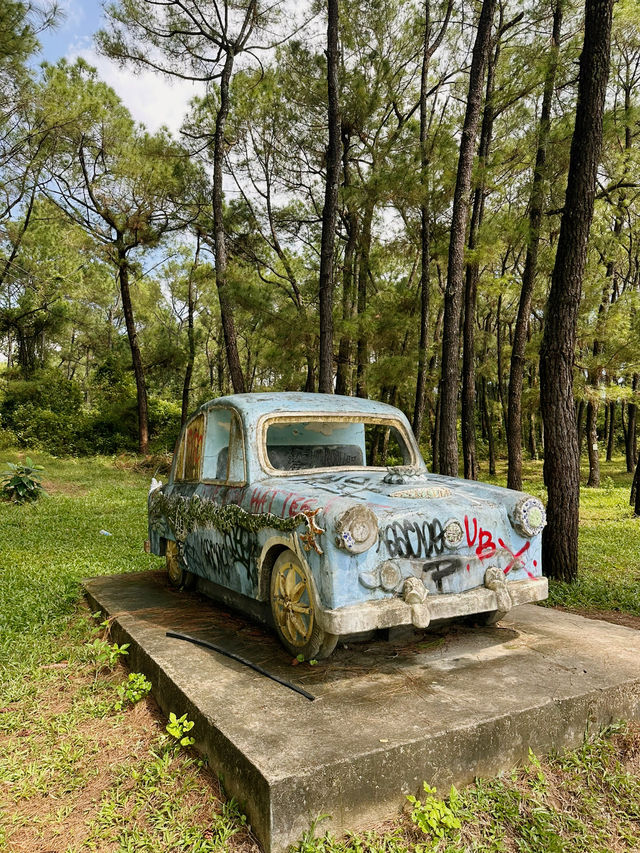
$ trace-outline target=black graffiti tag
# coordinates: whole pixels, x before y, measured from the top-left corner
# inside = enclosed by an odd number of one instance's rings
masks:
[[[200,573],[206,576],[210,573],[214,574],[216,580],[222,579],[228,583],[232,583],[232,577],[236,565],[242,566],[245,570],[250,581],[256,579],[252,577],[253,551],[253,534],[240,526],[236,526],[220,535],[219,541],[213,541],[210,537],[200,536],[193,542],[189,541],[190,549],[188,561],[191,565],[194,561],[199,564]]]
[[[443,524],[437,518],[430,522],[426,521],[421,522],[408,520],[400,521],[395,521],[385,527],[380,540],[378,551],[381,545],[385,545],[391,558],[397,557],[404,558],[430,558],[434,553],[438,555],[442,553],[445,545]]]

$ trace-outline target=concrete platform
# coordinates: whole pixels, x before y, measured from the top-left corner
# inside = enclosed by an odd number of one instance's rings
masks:
[[[386,642],[378,640],[338,648],[332,657],[316,666],[294,665],[269,631],[193,593],[176,592],[168,587],[162,572],[93,578],[84,583],[92,607],[115,617],[113,635],[118,642],[130,642],[128,665],[150,677],[158,702],[165,712],[185,713],[196,722],[192,733],[229,793],[239,801],[266,850],[277,853],[296,841],[317,815],[331,815],[320,827],[338,833],[371,825],[400,811],[408,793],[419,793],[424,779],[443,790],[511,767],[526,756],[529,747],[539,753],[580,743],[588,726],[594,730],[613,721],[640,718],[640,631],[530,605],[516,608],[508,618],[494,628],[454,627],[436,634],[423,632]],[[304,688],[317,697],[314,702],[220,654],[164,636],[172,629],[215,643]]]

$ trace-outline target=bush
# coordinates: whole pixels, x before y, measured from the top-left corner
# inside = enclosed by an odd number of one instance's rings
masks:
[[[153,452],[172,451],[179,435],[181,427],[181,405],[174,402],[152,397],[149,401],[150,450]]]
[[[43,369],[36,372],[32,379],[8,378],[4,384],[4,392],[0,408],[3,429],[12,433],[19,445],[44,448],[55,454],[83,452],[86,445],[83,437],[86,427],[86,415],[83,409],[83,391],[77,383],[64,377],[56,370]]]
[[[40,472],[44,466],[35,465],[28,456],[25,464],[7,462],[8,467],[0,478],[0,492],[7,499],[15,503],[33,502],[45,493],[40,481]]]
[[[115,363],[107,362],[96,371],[90,392],[92,405],[87,410],[82,389],[76,381],[67,379],[55,369],[38,370],[30,380],[10,376],[2,382],[3,392],[0,398],[0,447],[18,446],[43,449],[55,455],[115,454],[125,452],[136,452],[138,447],[138,424],[135,386],[130,375]],[[178,403],[149,396],[150,451],[157,453],[172,451],[180,431],[181,407]]]

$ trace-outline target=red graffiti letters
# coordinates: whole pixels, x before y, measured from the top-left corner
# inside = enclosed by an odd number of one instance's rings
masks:
[[[464,521],[467,545],[472,548],[476,544],[475,553],[480,561],[494,557],[497,551],[497,547],[491,532],[479,527],[477,519],[472,517],[472,530],[468,518],[466,515]],[[530,542],[526,542],[520,550],[514,553],[500,537],[498,543],[501,549],[509,555],[511,559],[504,570],[504,574],[508,574],[512,569],[525,568],[525,560],[521,557],[530,548]],[[529,577],[535,577],[529,571]]]
[[[467,544],[470,548],[477,542],[476,555],[481,561],[493,557],[496,552],[496,545],[490,532],[478,526],[477,518],[473,518],[473,534],[470,533],[468,516],[464,519]]]

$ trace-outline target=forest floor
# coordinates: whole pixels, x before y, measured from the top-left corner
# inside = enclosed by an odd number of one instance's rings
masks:
[[[117,710],[115,704],[129,684],[127,671],[94,621],[81,597],[79,583],[83,577],[147,570],[159,563],[141,550],[146,533],[145,500],[150,474],[132,459],[58,459],[34,452],[33,459],[43,465],[48,497],[29,507],[0,504],[0,850],[57,853],[86,850],[206,853],[210,851],[260,851],[236,804],[226,799],[216,778],[196,752],[179,745],[151,697]],[[604,732],[593,732],[581,748],[538,760],[532,753],[523,767],[493,779],[482,779],[458,792],[427,793],[395,821],[343,840],[302,838],[298,846],[299,853],[347,853],[417,851],[607,851],[640,850],[640,726],[620,724]],[[631,477],[619,459],[603,466],[603,488],[582,490],[580,540],[580,579],[573,585],[551,584],[551,604],[640,628],[640,520],[634,520],[628,501]],[[544,498],[541,463],[527,465],[525,489]],[[4,451],[4,458],[16,461],[17,451]],[[505,483],[504,470],[495,481]]]

